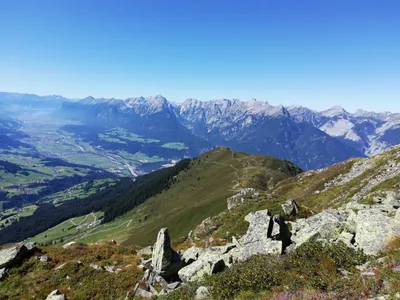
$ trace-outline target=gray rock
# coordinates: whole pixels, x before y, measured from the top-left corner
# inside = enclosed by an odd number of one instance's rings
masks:
[[[246,233],[241,240],[242,246],[242,255],[241,260],[245,260],[254,255],[263,254],[280,254],[282,251],[282,242],[277,240],[271,240],[272,231],[274,224],[273,220],[269,214],[268,210],[263,210],[250,213],[245,218],[250,224]]]
[[[240,191],[240,192],[232,196],[227,199],[227,207],[229,211],[236,207],[240,206],[245,203],[257,201],[258,199],[259,193],[253,188],[245,188],[241,190]]]
[[[115,266],[106,266],[105,265],[104,270],[110,273],[115,273]]]
[[[153,250],[153,246],[149,246],[145,247],[140,250],[139,250],[137,254],[141,256],[145,255],[150,256],[148,255],[152,255]]]
[[[158,234],[157,240],[154,246],[152,256],[152,266],[154,271],[162,276],[166,276],[167,277],[176,274],[179,269],[182,265],[181,262],[181,258],[179,254],[173,250],[171,246],[170,239],[167,228],[162,228]]]
[[[6,268],[1,268],[0,271],[0,282],[4,276],[5,278],[6,272]]]
[[[90,264],[89,267],[96,270],[103,270],[103,267],[95,264]]]
[[[203,254],[206,250],[203,248],[195,247],[193,246],[185,251],[182,255],[182,260],[186,263],[184,264],[189,264],[197,260],[201,254]]]
[[[200,258],[189,265],[179,270],[178,274],[180,279],[184,282],[194,281],[200,278],[205,274],[214,274],[223,271],[225,267],[225,264],[221,254],[211,254],[207,253],[200,256]]]
[[[134,295],[139,297],[146,298],[152,298],[153,294],[152,293],[140,288],[137,288],[135,293]]]
[[[203,236],[211,233],[217,228],[214,223],[211,217],[209,217],[202,221],[202,222],[199,226],[198,225],[194,231],[194,235],[197,236]]]
[[[64,245],[63,244],[63,248],[67,248],[77,243],[73,241],[68,243]]]
[[[400,222],[393,218],[391,218],[383,213],[379,209],[375,209],[370,209],[362,210],[357,213],[356,222],[356,231],[355,238],[356,244],[359,248],[363,249],[366,254],[376,254],[383,249],[383,248],[390,240],[393,236],[400,235]]]
[[[173,290],[177,288],[178,288],[181,283],[179,282],[174,282],[172,283],[171,283],[167,285],[168,289]]]
[[[295,215],[297,214],[299,210],[299,206],[297,204],[294,199],[289,199],[283,204],[281,206],[285,214],[286,215],[290,216],[291,215]]]
[[[327,210],[318,214],[306,219],[299,219],[295,222],[292,223],[292,241],[298,246],[306,242],[310,239],[314,237],[322,240],[333,241],[337,240],[341,232],[345,230],[349,226],[346,222],[347,218],[347,215],[341,215],[338,211],[332,210]]]
[[[42,256],[40,256],[40,261],[43,262],[48,262],[52,260],[48,257],[49,256],[44,255]]]
[[[28,242],[30,243],[26,243],[25,246],[27,249],[28,250],[33,250],[36,246],[36,242]]]
[[[61,294],[57,291],[59,290],[55,290],[53,291],[47,296],[46,300],[65,300],[65,298],[64,294]]]
[[[25,247],[27,246],[21,245],[23,246],[16,246],[2,250],[0,252],[0,269],[5,268],[11,267],[13,265],[21,261],[29,254],[29,250]]]
[[[196,294],[195,299],[209,299],[210,297],[210,293],[207,287],[203,286],[201,286],[196,290]]]

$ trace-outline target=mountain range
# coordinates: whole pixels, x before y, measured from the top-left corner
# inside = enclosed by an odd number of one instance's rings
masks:
[[[88,97],[80,100],[71,100],[57,95],[40,97],[35,95],[10,93],[0,93],[0,104],[5,112],[10,107],[12,112],[29,110],[46,108],[53,111],[53,116],[61,116],[79,122],[79,126],[63,128],[72,131],[77,135],[88,131],[88,127],[93,128],[110,128],[120,127],[146,138],[154,139],[167,143],[173,141],[182,144],[185,151],[170,153],[174,158],[198,155],[219,145],[227,146],[235,150],[256,154],[261,153],[292,161],[305,170],[321,168],[354,157],[365,157],[380,153],[389,147],[400,143],[400,113],[385,112],[381,113],[358,110],[354,113],[350,113],[338,105],[320,112],[301,106],[275,106],[254,99],[247,101],[225,99],[205,101],[190,99],[178,104],[170,102],[161,95],[150,97],[136,97],[125,99],[109,99]],[[153,154],[159,154],[169,149],[156,150],[150,145],[146,145],[146,149]]]
[[[391,146],[400,143],[400,113],[378,113],[359,110],[352,114],[338,106],[319,112],[300,106],[275,106],[254,99],[247,101],[223,99],[219,100],[203,101],[189,99],[179,104],[174,104],[159,95],[154,97],[129,98],[125,100],[109,99],[95,99],[91,97],[75,102],[64,102],[62,110],[87,122],[99,122],[103,124],[128,127],[140,133],[158,138],[165,138],[171,134],[196,152],[218,145],[224,145],[236,150],[252,153],[262,153],[293,161],[304,169],[316,169],[354,157],[363,157],[377,154]],[[202,147],[192,148],[200,138]]]

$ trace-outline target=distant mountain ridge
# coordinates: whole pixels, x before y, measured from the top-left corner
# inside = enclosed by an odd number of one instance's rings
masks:
[[[387,112],[378,113],[359,110],[352,114],[337,105],[325,111],[318,112],[302,106],[274,106],[269,103],[255,100],[243,101],[236,99],[224,99],[205,101],[194,99],[188,99],[179,104],[174,104],[161,95],[151,97],[134,97],[126,99],[98,99],[89,97],[75,102],[59,96],[45,96],[43,100],[55,99],[62,113],[85,123],[128,128],[142,135],[162,140],[168,137],[186,144],[191,149],[190,154],[195,155],[218,145],[224,145],[236,150],[252,153],[262,153],[293,161],[304,169],[316,169],[354,157],[362,157],[377,154],[392,146],[400,143],[400,114]],[[4,102],[4,94],[0,93],[0,103]],[[13,94],[14,103],[17,99],[17,94]],[[21,98],[27,97],[24,93]]]

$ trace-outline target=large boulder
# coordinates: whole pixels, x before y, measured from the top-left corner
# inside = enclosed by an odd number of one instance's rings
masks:
[[[29,251],[25,245],[21,245],[23,246],[16,246],[2,250],[0,252],[0,269],[5,268],[11,267],[13,265],[20,262],[29,255]]]
[[[355,236],[356,246],[364,250],[365,254],[376,254],[383,249],[384,246],[395,236],[400,235],[400,221],[385,215],[380,209],[370,209],[362,210],[357,213],[356,222],[356,232]]]
[[[152,266],[154,271],[164,277],[169,277],[175,275],[182,265],[180,255],[172,249],[169,234],[167,228],[163,228],[158,232],[157,240],[153,248],[152,259]]]
[[[5,278],[6,273],[6,269],[5,268],[1,268],[0,271],[0,282],[4,276]]]
[[[291,238],[294,243],[298,246],[306,242],[312,238],[333,242],[337,240],[343,231],[351,233],[356,229],[351,225],[353,224],[346,222],[349,217],[349,212],[344,211],[332,210],[327,210],[318,214],[306,219],[299,219],[295,222],[292,223],[292,234]]]
[[[54,290],[47,296],[46,300],[65,300],[65,298],[64,294],[61,294],[57,291],[59,290]]]
[[[194,281],[200,278],[205,274],[214,274],[223,271],[225,268],[225,264],[222,255],[218,254],[206,253],[201,256],[200,258],[189,265],[179,270],[178,274],[180,279],[184,282]]]
[[[282,242],[278,240],[274,240],[271,238],[273,234],[274,223],[272,218],[267,210],[263,210],[250,213],[244,219],[250,223],[248,229],[246,233],[240,240],[242,247],[242,251],[241,260],[245,260],[254,255],[263,254],[280,254],[282,251]]]
[[[200,225],[198,225],[194,231],[194,235],[197,237],[205,236],[206,235],[211,233],[217,228],[213,221],[211,217],[209,217],[202,221]]]
[[[297,214],[299,210],[299,206],[297,204],[294,199],[290,199],[281,205],[282,209],[286,215],[290,216],[291,215],[295,215]]]

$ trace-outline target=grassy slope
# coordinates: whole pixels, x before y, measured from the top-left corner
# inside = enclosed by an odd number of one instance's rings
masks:
[[[253,187],[264,190],[270,185],[301,171],[291,163],[262,155],[250,155],[234,152],[226,148],[218,148],[209,152],[192,161],[190,167],[178,175],[174,183],[168,190],[149,199],[143,204],[137,207],[130,212],[110,223],[104,224],[84,234],[77,236],[78,240],[89,243],[104,240],[114,239],[127,245],[145,246],[153,243],[160,228],[167,226],[173,239],[183,236],[193,229],[205,218],[216,215],[226,209],[226,199],[245,187]]]
[[[77,245],[64,249],[59,246],[41,247],[34,255],[46,255],[52,259],[48,263],[41,262],[34,256],[24,261],[22,265],[11,268],[7,277],[0,283],[0,299],[45,299],[50,292],[56,289],[67,295],[68,299],[124,299],[128,291],[132,289],[136,282],[142,275],[142,271],[137,269],[138,257],[133,249],[107,243],[96,245]],[[91,263],[103,266],[114,266],[123,270],[118,274],[109,273],[103,270],[95,270],[89,267]],[[80,265],[76,264],[79,259]]]
[[[265,193],[261,194],[257,202],[253,202],[245,204],[235,209],[228,213],[221,214],[213,218],[214,223],[217,227],[217,230],[208,235],[203,237],[206,241],[211,235],[215,238],[226,238],[226,232],[229,231],[231,235],[241,235],[245,233],[248,227],[248,222],[244,221],[244,218],[248,213],[259,210],[267,209],[273,214],[277,214],[284,215],[280,205],[288,199],[293,198],[300,206],[300,213],[295,217],[291,217],[288,219],[307,217],[329,208],[336,208],[350,201],[352,197],[358,192],[372,179],[380,175],[387,167],[388,161],[393,161],[400,162],[400,148],[387,151],[380,155],[366,159],[353,159],[316,171],[309,171],[281,181]],[[326,184],[351,170],[352,167],[355,163],[369,161],[371,168],[367,170],[352,180],[340,186],[331,186],[326,191],[318,193],[323,190]],[[365,199],[359,200],[359,203],[370,204],[373,197],[385,191],[400,190],[400,175],[381,183],[363,195]]]

